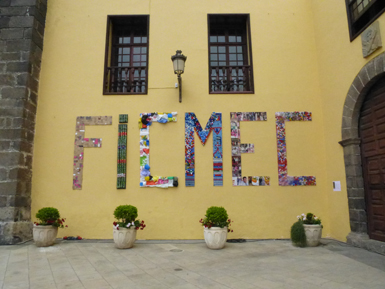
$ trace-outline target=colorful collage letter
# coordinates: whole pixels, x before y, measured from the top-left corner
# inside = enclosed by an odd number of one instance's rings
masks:
[[[118,138],[118,144],[117,167],[117,189],[125,189],[126,187],[126,172],[127,150],[127,131],[128,115],[126,114],[120,114],[119,117]]]
[[[213,174],[214,186],[223,186],[223,160],[222,137],[222,114],[213,112],[206,125],[205,129],[203,130],[195,114],[196,113],[185,113],[185,118],[185,186],[195,186],[195,150],[194,131],[196,132],[202,144],[204,146],[212,130],[214,132],[213,139]]]
[[[312,121],[312,116],[311,112],[276,112],[275,116],[276,120],[277,149],[278,157],[279,186],[312,186],[316,185],[316,176],[289,176],[287,170],[287,160],[285,130],[285,121]]]
[[[74,157],[73,180],[73,190],[81,190],[82,188],[83,163],[84,159],[84,148],[90,148],[95,147],[100,148],[102,145],[102,138],[84,138],[86,125],[112,125],[112,116],[78,116],[76,122],[76,129],[74,147]]]
[[[267,121],[267,116],[266,112],[230,112],[231,134],[232,156],[232,178],[233,186],[270,186],[270,176],[242,176],[241,154],[248,153],[254,153],[254,144],[242,144],[240,141],[240,121]]]
[[[161,188],[176,187],[178,186],[178,177],[168,177],[152,176],[150,172],[150,164],[149,160],[150,150],[150,146],[149,129],[152,123],[156,122],[164,124],[170,122],[176,122],[177,120],[176,115],[178,114],[176,112],[168,113],[154,113],[144,113],[140,114],[139,123],[138,121],[140,132],[140,187],[157,187]]]

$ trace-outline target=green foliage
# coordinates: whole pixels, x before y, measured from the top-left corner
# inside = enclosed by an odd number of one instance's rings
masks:
[[[314,214],[310,213],[307,213],[306,216],[306,218],[310,220],[314,218]]]
[[[300,247],[305,247],[306,245],[306,237],[305,230],[303,224],[304,223],[300,220],[299,220],[293,224],[291,228],[291,238],[293,245]]]
[[[226,210],[222,207],[217,207],[213,206],[209,208],[208,208],[206,212],[206,216],[208,220],[215,224],[220,223],[226,222],[228,218],[228,215]]]
[[[138,209],[134,206],[128,205],[121,205],[116,208],[114,212],[114,217],[118,220],[122,220],[122,223],[129,223],[134,222],[138,215],[137,210]]]
[[[57,227],[63,228],[64,227],[63,223],[65,222],[65,219],[60,219],[60,215],[59,211],[55,208],[51,207],[47,207],[40,209],[36,214],[36,218],[40,220],[40,222],[34,222],[35,226],[41,225],[45,226],[46,225],[51,225]]]
[[[228,220],[228,215],[226,210],[222,207],[218,207],[212,206],[207,209],[205,218],[200,221],[201,222],[203,226],[210,228],[214,226],[214,227],[218,227],[223,228],[229,226],[232,220]]]
[[[307,213],[305,218],[302,214],[301,217],[303,218],[299,218],[303,221],[304,224],[311,225],[321,225],[321,219],[317,217],[313,214],[311,213]]]
[[[50,207],[46,207],[41,209],[36,213],[36,218],[38,218],[41,222],[46,223],[48,222],[46,221],[54,221],[60,218],[60,214],[58,210],[56,208]]]

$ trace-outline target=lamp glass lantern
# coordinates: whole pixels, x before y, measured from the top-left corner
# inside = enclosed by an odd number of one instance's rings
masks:
[[[173,62],[174,72],[175,74],[179,75],[184,73],[185,62],[187,58],[187,57],[183,55],[181,50],[177,50],[175,56],[174,54],[171,58]]]
[[[173,63],[174,73],[177,74],[178,79],[179,93],[179,102],[182,102],[182,81],[181,74],[185,73],[184,72],[185,63],[187,58],[187,57],[183,55],[181,50],[177,50],[175,55],[171,56],[171,59]]]

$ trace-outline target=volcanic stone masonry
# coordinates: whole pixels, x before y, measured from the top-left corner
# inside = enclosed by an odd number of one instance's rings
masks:
[[[43,40],[47,7],[47,0],[0,0],[0,244],[14,244],[28,240],[32,238],[31,210],[31,192],[32,158],[35,127],[35,119],[38,97],[39,78],[43,44]]]

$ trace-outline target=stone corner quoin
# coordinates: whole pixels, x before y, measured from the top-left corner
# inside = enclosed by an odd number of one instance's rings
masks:
[[[14,244],[28,240],[32,238],[31,210],[31,193],[32,155],[35,127],[35,118],[37,105],[40,69],[47,4],[47,0],[0,0],[0,132],[0,244]]]

